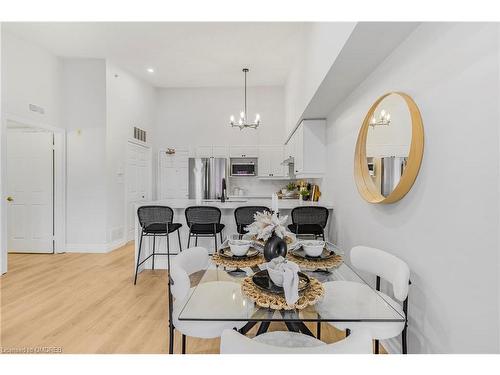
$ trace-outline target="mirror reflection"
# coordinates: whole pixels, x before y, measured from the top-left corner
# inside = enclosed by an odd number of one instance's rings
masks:
[[[392,94],[382,100],[376,108],[370,120],[368,130],[366,144],[366,151],[368,170],[373,183],[381,194],[386,198],[396,188],[406,168],[409,154],[412,134],[412,125],[410,113],[407,105],[404,99],[400,95]]]

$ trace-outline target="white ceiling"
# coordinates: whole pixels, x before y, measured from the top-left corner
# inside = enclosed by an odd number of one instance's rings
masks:
[[[122,22],[86,23],[3,23],[3,30],[24,39],[38,44],[60,57],[106,58],[134,74],[145,79],[158,87],[192,87],[241,86],[243,81],[241,69],[245,66],[249,67],[248,82],[249,86],[283,85],[297,52],[300,36],[306,24],[300,23],[221,23]],[[156,71],[152,74],[145,70],[151,66]]]

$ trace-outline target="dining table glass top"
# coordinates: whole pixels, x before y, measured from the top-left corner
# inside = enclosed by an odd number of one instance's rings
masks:
[[[249,268],[243,268],[237,271],[216,265],[209,259],[209,265],[207,269],[191,275],[192,287],[186,299],[180,303],[181,308],[178,319],[188,321],[244,321],[253,322],[276,321],[327,322],[354,322],[358,321],[375,322],[401,322],[405,320],[400,304],[373,288],[344,261],[338,268],[327,270],[301,270],[306,274],[319,280],[324,285],[324,294],[320,301],[303,309],[283,310],[275,310],[258,306],[241,292],[241,283],[245,277],[265,268],[265,264]],[[337,254],[344,254],[341,250],[333,244],[327,242],[326,246],[328,250],[332,250]],[[228,247],[226,241],[220,247]]]

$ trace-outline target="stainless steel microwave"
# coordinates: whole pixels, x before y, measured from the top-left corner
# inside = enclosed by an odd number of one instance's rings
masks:
[[[257,176],[257,158],[231,158],[230,163],[230,170],[231,176]]]

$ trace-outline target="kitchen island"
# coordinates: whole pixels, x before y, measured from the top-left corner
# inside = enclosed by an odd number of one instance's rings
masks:
[[[174,213],[173,221],[182,224],[180,231],[182,245],[182,249],[186,249],[187,245],[189,230],[186,221],[184,211],[188,206],[212,206],[217,207],[222,211],[221,219],[221,223],[226,225],[222,234],[224,238],[236,232],[236,225],[234,215],[234,210],[239,207],[246,206],[266,206],[271,208],[271,199],[251,199],[247,200],[242,197],[228,199],[223,203],[219,200],[174,199],[169,199],[146,202],[142,202],[136,205],[136,209],[142,206],[155,205],[167,206],[173,209]],[[277,201],[280,215],[288,215],[287,225],[291,222],[290,213],[293,208],[303,206],[321,206],[333,211],[333,205],[325,201],[313,202],[294,199],[281,199]],[[145,258],[152,253],[152,237],[144,237],[143,240],[141,259]],[[199,237],[198,246],[206,247],[211,254],[214,250],[214,242],[213,238],[203,238]],[[136,214],[135,217],[135,262],[137,258],[140,234],[140,227]],[[170,254],[177,254],[179,250],[177,235],[174,233],[170,235]],[[155,269],[167,269],[167,261],[166,256],[155,256]],[[156,252],[166,253],[166,237],[158,237],[156,240]],[[139,272],[145,269],[151,269],[152,263],[151,258],[139,268]],[[194,246],[194,239],[192,237],[190,247]],[[220,239],[218,235],[218,244],[220,244]],[[324,231],[328,234],[328,229]]]

